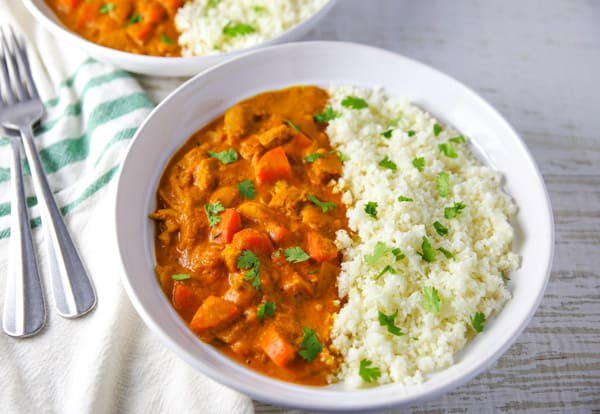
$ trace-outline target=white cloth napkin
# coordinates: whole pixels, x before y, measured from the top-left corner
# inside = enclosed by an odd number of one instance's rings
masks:
[[[65,215],[65,220],[95,284],[99,300],[97,307],[91,314],[73,321],[58,316],[54,308],[37,206],[33,205],[29,211],[34,223],[34,235],[47,302],[48,320],[43,332],[32,338],[15,339],[0,333],[0,412],[7,413],[246,413],[254,411],[251,400],[207,378],[190,367],[159,342],[137,315],[124,292],[120,280],[120,267],[113,228],[114,198],[118,168],[136,129],[152,108],[153,104],[132,76],[126,72],[96,61],[52,36],[36,23],[18,0],[0,0],[0,23],[11,23],[17,32],[25,37],[30,51],[34,75],[47,108],[42,129],[35,138],[57,200]],[[9,186],[9,149],[6,138],[0,138],[0,302],[4,299],[8,258],[10,205]],[[31,198],[35,195],[29,187],[26,194]]]

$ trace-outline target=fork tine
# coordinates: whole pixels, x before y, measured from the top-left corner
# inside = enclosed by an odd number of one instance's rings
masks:
[[[17,96],[17,100],[21,101],[28,98],[28,94],[23,82],[21,74],[21,66],[19,63],[18,56],[16,50],[18,46],[15,43],[15,39],[13,34],[12,40],[10,37],[8,41],[4,43],[7,44],[7,48],[10,65],[9,74],[12,73],[13,76],[11,84],[13,91]],[[8,34],[3,37],[8,39]]]
[[[26,47],[23,39],[16,36],[11,26],[10,28],[9,26],[11,35],[14,45],[16,45],[16,50],[21,60],[22,65],[24,74],[27,78],[28,90],[31,98],[39,98],[39,94],[34,80],[31,71],[31,67],[29,61]]]
[[[8,105],[15,103],[16,97],[13,92],[11,86],[9,74],[7,61],[9,52],[8,45],[5,38],[4,32],[4,28],[0,28],[0,49],[1,53],[0,66],[0,76],[2,77],[2,81],[5,87],[4,92],[2,98],[3,103],[10,104]]]

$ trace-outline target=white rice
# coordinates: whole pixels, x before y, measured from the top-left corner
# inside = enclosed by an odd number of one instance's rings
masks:
[[[175,17],[175,24],[180,34],[179,41],[183,56],[200,56],[232,51],[247,48],[267,41],[286,31],[314,14],[325,4],[327,0],[192,0],[181,7]],[[255,32],[233,36],[224,33],[224,28],[236,24],[249,25]]]
[[[509,221],[516,213],[516,207],[508,195],[501,191],[499,174],[484,166],[470,152],[468,143],[451,143],[459,156],[450,158],[441,153],[438,146],[458,134],[447,126],[435,137],[433,130],[436,120],[428,113],[404,101],[388,98],[380,91],[345,87],[329,88],[331,107],[342,115],[330,123],[326,131],[333,146],[348,157],[337,186],[348,209],[349,226],[355,234],[353,239],[344,231],[338,232],[336,242],[344,257],[339,281],[339,294],[348,300],[335,319],[332,331],[332,345],[343,357],[340,369],[333,381],[341,380],[354,387],[365,385],[359,374],[360,361],[367,359],[380,370],[381,376],[372,383],[391,383],[415,384],[422,382],[426,374],[451,365],[455,354],[476,334],[469,319],[480,311],[489,319],[511,297],[502,277],[519,267],[519,257],[512,252],[513,230]],[[400,248],[406,258],[398,260],[389,252],[371,266],[366,263],[365,256],[373,254],[377,242]],[[435,314],[423,309],[423,292],[425,285],[438,289],[442,309]],[[454,260],[437,251],[435,262],[428,263],[420,255],[424,235],[435,249],[441,247],[454,254]],[[388,315],[398,312],[394,322],[403,332],[402,336],[392,335],[378,320],[378,312]],[[340,102],[347,96],[359,96],[370,104],[366,109],[344,108]],[[435,184],[440,172],[449,173],[450,191],[447,197],[441,197]],[[460,201],[466,206],[456,218],[444,218],[444,208],[452,205]],[[367,201],[378,202],[377,220],[364,212]],[[398,167],[397,172],[382,168],[378,164],[387,155]],[[438,220],[450,231],[441,237],[431,225]],[[420,172],[411,164],[416,157],[425,157],[425,168]],[[381,135],[399,116],[398,123],[388,140]],[[375,277],[388,265],[398,272]],[[398,202],[399,195],[412,198],[414,202]],[[407,134],[408,130],[416,131],[412,138]]]

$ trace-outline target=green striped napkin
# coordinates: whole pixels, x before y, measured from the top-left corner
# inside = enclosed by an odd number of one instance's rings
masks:
[[[57,315],[51,293],[46,254],[36,198],[30,185],[29,169],[25,163],[28,202],[38,260],[47,301],[48,319],[46,326],[38,336],[19,340],[0,334],[0,403],[1,412],[111,413],[116,412],[147,413],[249,413],[254,410],[251,400],[205,377],[182,361],[176,354],[166,349],[141,320],[131,305],[120,281],[122,269],[117,249],[114,228],[115,192],[119,167],[137,129],[153,108],[153,103],[131,74],[95,60],[51,36],[37,24],[19,1],[0,0],[0,24],[10,22],[25,38],[29,47],[33,73],[46,107],[46,113],[41,127],[35,132],[35,140],[52,188],[70,231],[96,287],[99,303],[93,312],[79,319],[67,320]],[[10,149],[0,131],[0,301],[4,301],[10,234],[9,222],[10,214]]]

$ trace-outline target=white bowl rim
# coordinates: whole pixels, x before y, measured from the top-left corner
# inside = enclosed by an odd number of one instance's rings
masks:
[[[527,158],[528,166],[532,171],[532,178],[543,194],[543,199],[538,200],[545,208],[538,213],[546,225],[547,237],[544,245],[537,247],[544,259],[543,280],[528,309],[527,314],[514,329],[511,335],[484,360],[469,369],[457,379],[440,384],[432,388],[421,387],[421,390],[407,396],[399,395],[395,398],[376,401],[378,389],[398,385],[390,384],[371,388],[339,391],[339,399],[336,403],[304,400],[291,401],[281,398],[278,394],[258,391],[250,384],[222,375],[219,371],[208,368],[169,337],[148,313],[139,299],[125,271],[120,275],[126,291],[135,308],[145,322],[164,342],[172,351],[177,351],[179,356],[206,375],[219,382],[261,401],[287,407],[335,412],[339,411],[344,412],[382,409],[413,405],[437,397],[465,384],[495,363],[517,339],[532,318],[542,299],[549,279],[553,260],[555,235],[552,209],[549,196],[541,174],[529,150],[523,141],[502,115],[475,92],[453,78],[427,65],[393,52],[357,43],[325,41],[308,41],[272,46],[245,54],[210,68],[192,78],[180,86],[158,105],[140,127],[131,144],[133,146],[155,112],[161,111],[187,89],[206,77],[215,76],[225,67],[238,64],[250,58],[284,51],[297,53],[304,48],[348,48],[358,53],[375,53],[402,60],[408,64],[416,66],[463,90],[466,95],[494,117],[510,134]],[[315,388],[316,392],[306,391],[307,387],[270,379],[266,380],[287,389],[296,388],[312,395],[325,388]],[[126,191],[119,186],[125,169],[121,168],[118,179],[116,214],[117,219],[121,208],[126,206],[119,206],[119,192]],[[355,392],[361,394],[362,399],[359,403],[355,399],[348,401],[343,398]],[[116,231],[121,259],[125,269],[125,260],[117,226]],[[121,165],[126,165],[130,152]],[[301,80],[295,84],[302,84]]]

